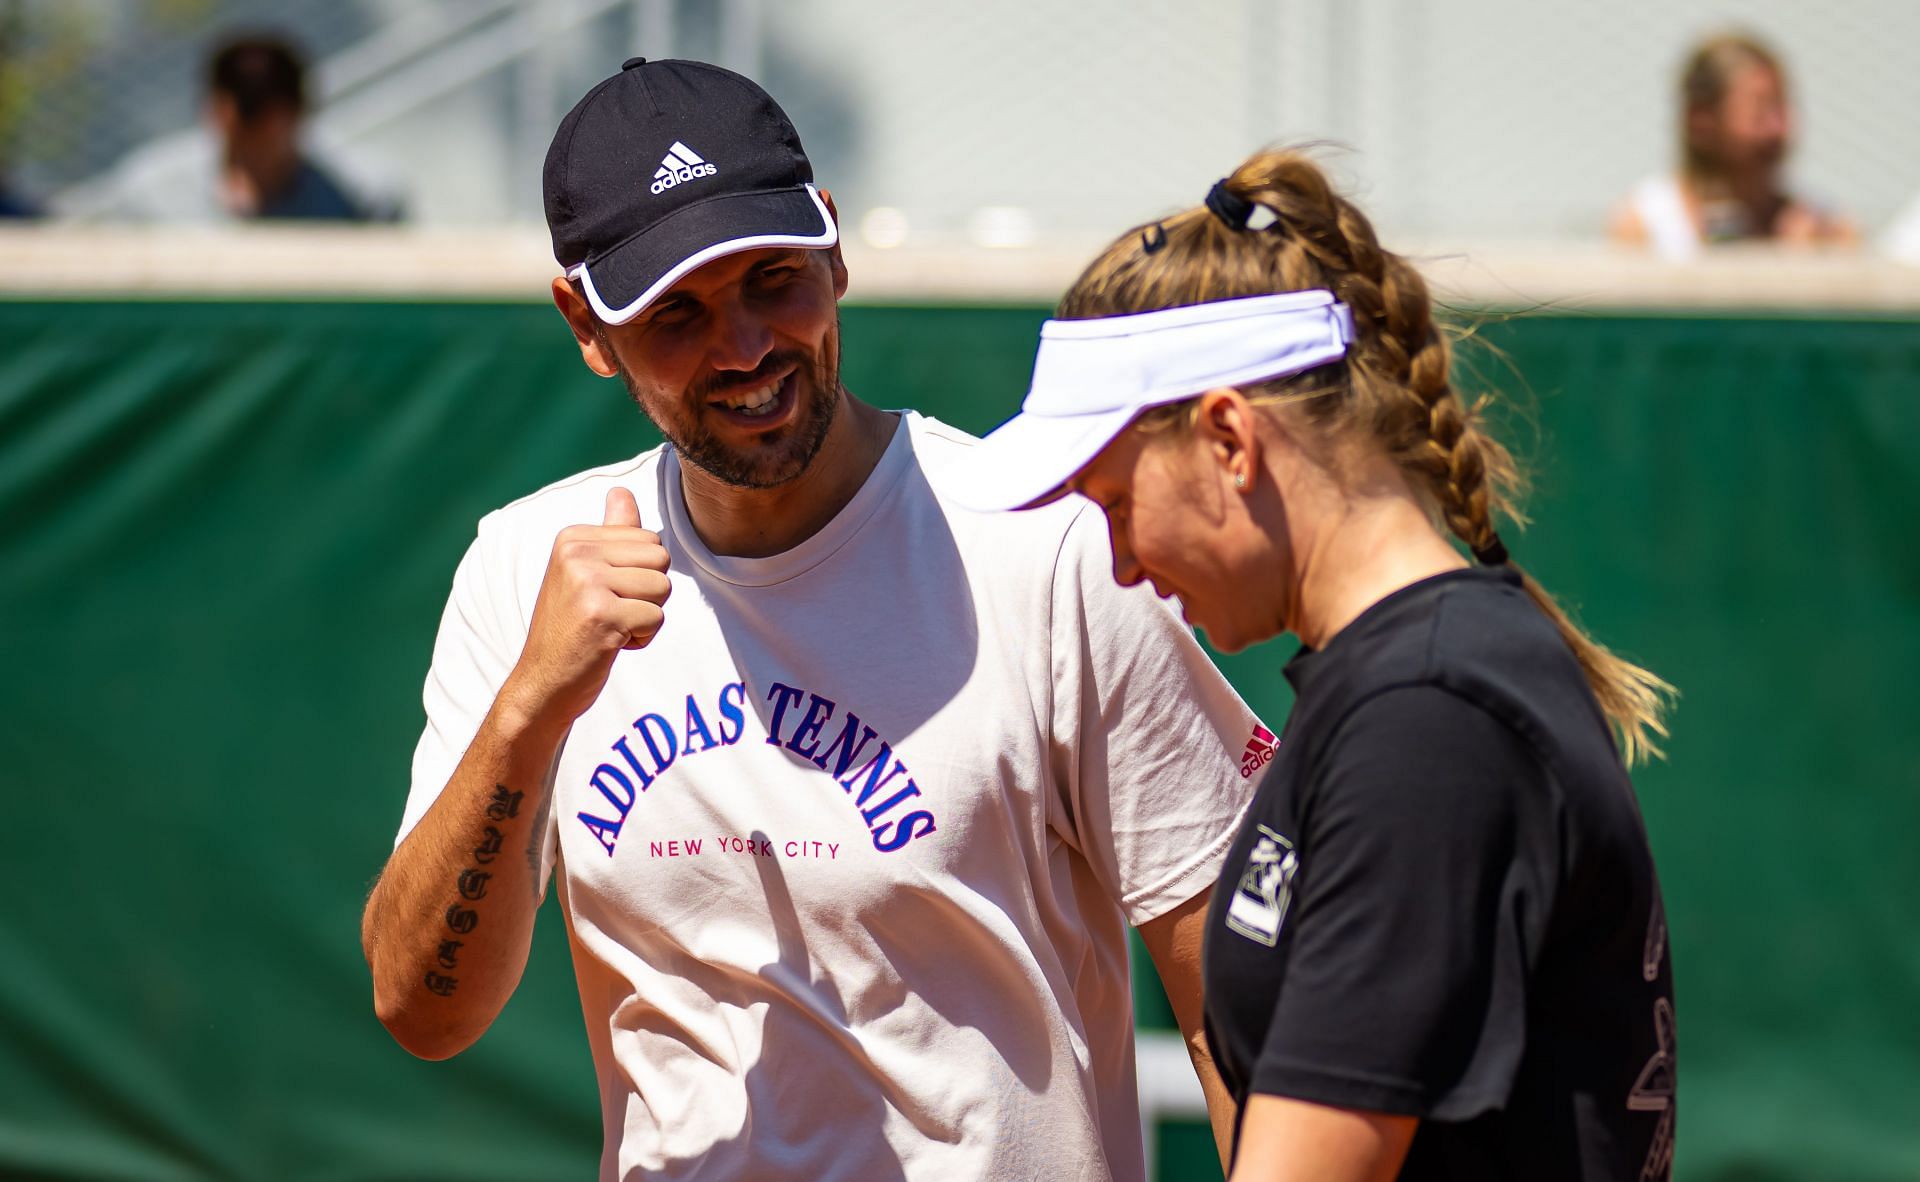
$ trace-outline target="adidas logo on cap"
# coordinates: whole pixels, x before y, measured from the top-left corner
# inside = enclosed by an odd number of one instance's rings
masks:
[[[701,177],[714,175],[717,169],[679,141],[674,141],[654,175],[651,192],[657,195],[682,183]]]
[[[1250,778],[1252,774],[1271,761],[1276,753],[1279,740],[1263,725],[1257,725],[1254,732],[1243,753],[1240,766],[1243,779]]]

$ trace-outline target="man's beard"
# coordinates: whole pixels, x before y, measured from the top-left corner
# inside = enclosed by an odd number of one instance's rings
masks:
[[[824,444],[839,406],[838,360],[829,350],[817,360],[796,349],[771,353],[753,372],[720,376],[697,387],[688,410],[684,401],[670,407],[650,408],[624,364],[617,361],[620,377],[636,403],[684,459],[720,481],[740,488],[767,489],[781,486],[804,474]],[[754,387],[790,365],[795,368],[797,406],[794,419],[788,426],[763,434],[753,452],[742,452],[721,441],[701,421],[709,402],[731,391]]]

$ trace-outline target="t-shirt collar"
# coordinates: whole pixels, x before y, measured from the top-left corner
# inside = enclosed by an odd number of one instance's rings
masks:
[[[659,467],[660,503],[664,506],[670,551],[687,556],[704,571],[724,581],[743,586],[768,586],[792,579],[820,564],[847,543],[886,500],[910,466],[912,455],[909,422],[912,412],[902,412],[885,452],[854,497],[818,532],[785,552],[758,558],[718,555],[708,549],[693,527],[684,497],[680,464],[676,449],[668,444]]]
[[[1329,666],[1337,664],[1336,655],[1392,623],[1404,608],[1440,592],[1453,583],[1486,580],[1506,583],[1517,588],[1521,585],[1520,574],[1509,566],[1474,567],[1442,572],[1414,582],[1387,595],[1370,606],[1318,650],[1303,645],[1282,669],[1297,697],[1304,694]]]

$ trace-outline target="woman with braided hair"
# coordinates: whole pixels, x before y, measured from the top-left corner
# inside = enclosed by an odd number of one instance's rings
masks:
[[[980,446],[972,499],[982,508],[1018,508],[1077,491],[1106,511],[1119,583],[1150,582],[1227,652],[1288,631],[1303,643],[1285,670],[1297,700],[1282,736],[1252,739],[1244,774],[1267,767],[1212,898],[1204,951],[1207,1044],[1239,1106],[1230,1155],[1234,1180],[1511,1179],[1667,1179],[1674,1132],[1675,1027],[1659,887],[1626,768],[1655,749],[1671,687],[1586,637],[1507,553],[1495,519],[1516,516],[1517,466],[1450,382],[1450,348],[1418,271],[1379,245],[1367,220],[1303,154],[1267,151],[1246,161],[1196,208],[1125,233],[1083,272],[1045,328],[1024,410]]]

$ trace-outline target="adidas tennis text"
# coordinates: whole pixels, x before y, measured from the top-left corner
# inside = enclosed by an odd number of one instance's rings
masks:
[[[663,158],[650,187],[652,193],[657,195],[680,184],[702,177],[714,175],[718,170],[682,143],[675,141]]]

